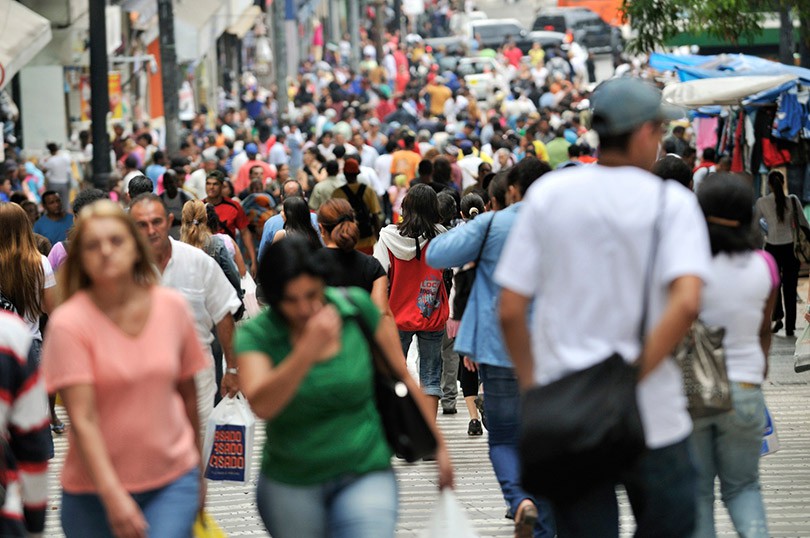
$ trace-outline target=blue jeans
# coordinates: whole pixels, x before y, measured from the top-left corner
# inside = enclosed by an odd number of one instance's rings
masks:
[[[194,469],[167,485],[157,489],[131,495],[142,511],[149,527],[148,536],[158,538],[187,538],[191,535],[192,527],[198,511],[200,475],[196,466]],[[61,509],[62,528],[67,538],[76,537],[113,538],[105,508],[97,494],[71,494],[63,491]]]
[[[763,431],[765,427],[765,403],[761,387],[743,387],[738,383],[731,383],[734,411],[722,415],[696,420],[692,440],[697,462],[698,471],[697,524],[694,537],[715,537],[714,514],[714,492],[715,476],[719,477],[722,498],[737,532],[743,538],[769,537],[765,509],[760,489],[758,470]]]
[[[442,366],[442,342],[444,334],[444,330],[431,332],[425,331],[399,331],[403,352],[407,356],[414,335],[416,336],[419,353],[419,375],[422,391],[427,395],[439,398],[442,396],[441,384]]]
[[[269,534],[274,538],[383,538],[394,536],[398,510],[398,495],[396,478],[392,469],[364,474],[344,476],[324,483],[310,486],[296,486],[280,483],[260,474],[257,489],[257,502],[259,513]]]
[[[484,411],[487,417],[489,454],[493,469],[500,485],[505,500],[512,515],[516,514],[520,503],[526,499],[530,499],[537,505],[539,516],[534,532],[535,537],[553,537],[555,533],[555,526],[550,505],[547,501],[535,499],[520,486],[520,468],[518,448],[520,419],[520,395],[514,369],[483,364],[479,364],[479,372],[484,391]]]
[[[647,451],[636,465],[624,475],[621,481],[626,489],[637,525],[635,536],[639,538],[682,538],[691,535],[695,524],[696,475],[689,443],[687,439],[672,445]],[[616,483],[605,482],[583,491],[580,496],[569,502],[554,504],[554,510],[559,538],[619,538],[619,513],[616,495]]]

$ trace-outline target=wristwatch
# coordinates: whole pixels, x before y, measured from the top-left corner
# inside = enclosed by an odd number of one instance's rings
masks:
[[[238,375],[238,368],[234,367],[229,367],[231,368],[226,368],[225,373],[228,374]]]

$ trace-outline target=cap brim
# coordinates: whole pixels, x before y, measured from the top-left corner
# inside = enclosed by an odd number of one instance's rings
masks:
[[[670,121],[675,120],[682,119],[687,117],[687,110],[681,107],[674,105],[666,103],[662,103],[660,107],[660,118],[663,120],[668,120]]]

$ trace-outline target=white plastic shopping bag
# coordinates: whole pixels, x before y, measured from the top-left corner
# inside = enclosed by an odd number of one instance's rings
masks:
[[[240,392],[234,397],[224,397],[214,409],[208,421],[203,453],[206,459],[205,477],[211,480],[233,482],[245,484],[249,481],[254,444],[255,418],[244,396]]]
[[[261,308],[258,302],[257,295],[257,287],[255,282],[249,273],[244,274],[246,275],[241,279],[241,286],[244,292],[243,302],[245,307],[244,319],[252,318],[256,316],[261,312]]]
[[[433,513],[426,529],[420,534],[420,538],[479,538],[465,513],[454,492],[450,488],[445,488],[440,495],[436,508]]]
[[[794,355],[794,371],[798,373],[810,370],[810,325],[808,325],[797,340]]]
[[[766,418],[766,426],[763,433],[763,440],[761,450],[761,456],[768,455],[777,452],[781,448],[777,434],[775,424],[769,411],[766,406],[765,412]]]

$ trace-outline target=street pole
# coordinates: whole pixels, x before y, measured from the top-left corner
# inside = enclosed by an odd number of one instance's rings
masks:
[[[329,18],[330,26],[329,31],[330,39],[336,46],[342,38],[340,30],[340,12],[338,0],[329,0],[328,8],[329,10]]]
[[[785,64],[793,65],[794,61],[793,54],[794,50],[793,31],[793,21],[790,7],[781,7],[779,12],[780,18],[779,56],[779,61]]]
[[[350,38],[351,51],[350,56],[350,66],[355,73],[359,70],[360,58],[360,9],[359,0],[348,0],[348,26]]]
[[[89,7],[90,68],[91,98],[91,130],[93,146],[93,184],[104,191],[108,188],[109,178],[111,171],[109,135],[107,129],[107,115],[110,109],[108,86],[108,69],[106,35],[106,0],[91,0]]]
[[[272,7],[274,70],[277,90],[275,96],[279,111],[279,120],[287,115],[288,100],[287,89],[287,65],[286,48],[285,25],[285,4],[284,0],[273,0]]]
[[[376,38],[375,42],[377,57],[377,61],[379,65],[382,65],[384,54],[384,46],[383,48],[385,32],[385,18],[386,0],[377,0],[375,7],[375,21],[374,21],[376,32]]]
[[[180,128],[179,115],[179,94],[178,75],[173,18],[173,11],[172,0],[158,0],[158,16],[161,64],[164,113],[164,126],[166,134],[166,154],[171,157],[177,154],[180,148],[179,137]]]

